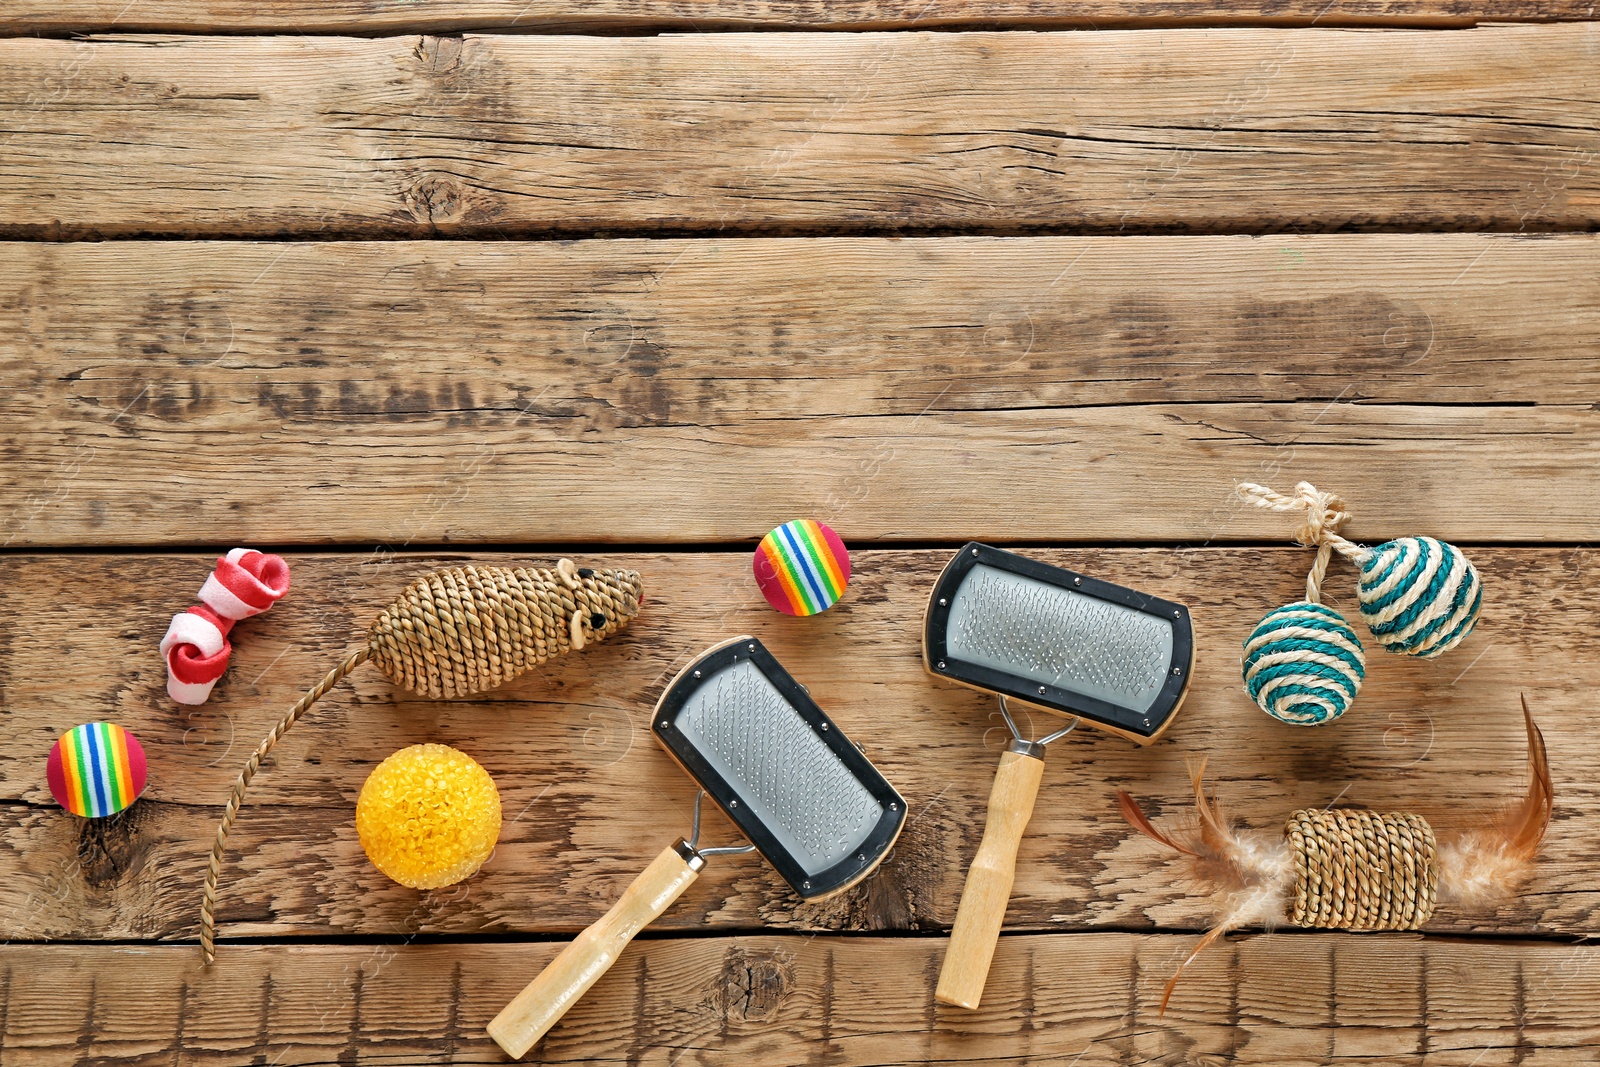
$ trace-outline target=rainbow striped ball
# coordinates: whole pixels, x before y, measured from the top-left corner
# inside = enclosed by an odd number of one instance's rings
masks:
[[[850,559],[844,543],[827,525],[807,519],[788,522],[772,530],[763,538],[754,555],[753,570],[757,584],[768,602],[776,609],[789,615],[808,616],[822,612],[833,605],[845,591],[851,575]]]
[[[1266,713],[1284,722],[1297,725],[1319,725],[1340,717],[1356,697],[1364,676],[1364,650],[1353,629],[1339,613],[1321,604],[1299,601],[1276,609],[1265,616],[1243,644],[1242,673],[1248,694]]]
[[[1453,546],[1430,537],[1403,537],[1375,547],[1362,564],[1358,592],[1363,618],[1380,645],[1387,651],[1425,658],[1436,656],[1458,645],[1474,628],[1482,603],[1482,587],[1478,573],[1465,556]]]
[[[146,784],[146,763],[142,746],[133,735],[118,725],[106,722],[94,722],[75,727],[60,737],[51,752],[47,767],[47,780],[54,799],[71,814],[89,818],[103,817],[125,810],[140,796]]]

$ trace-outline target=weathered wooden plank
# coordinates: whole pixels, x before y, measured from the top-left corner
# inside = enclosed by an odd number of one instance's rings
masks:
[[[1121,233],[1351,228],[1590,229],[1600,217],[1600,104],[1589,90],[1600,25],[1490,26],[1467,31],[1184,30],[1083,33],[722,34],[643,37],[489,36],[359,39],[303,36],[0,41],[0,96],[9,112],[0,188],[0,233],[19,235],[523,234],[665,229],[704,232],[1063,228]]]
[[[1282,1066],[1377,1062],[1462,1067],[1563,1065],[1592,1059],[1600,1049],[1593,1005],[1600,996],[1600,948],[1535,942],[1465,942],[1398,936],[1258,936],[1219,945],[1194,965],[1164,1018],[1155,1013],[1162,983],[1192,937],[1091,934],[1007,936],[1000,945],[979,1011],[936,1007],[932,992],[943,940],[767,936],[637,942],[528,1058],[528,1062],[730,1065],[825,1062],[843,1067],[935,1063],[1119,1065],[1129,1063],[1223,1062]],[[201,968],[194,947],[9,946],[2,949],[5,1056],[42,1067],[105,1060],[134,1065],[385,1063],[504,1063],[504,1056],[481,1032],[488,1020],[557,949],[557,944],[500,944],[225,947],[211,970]]]
[[[1592,538],[1600,521],[1590,469],[1599,454],[1591,400],[1600,381],[1600,245],[1593,237],[1371,236],[1258,239],[1241,238],[642,241],[523,245],[434,243],[6,245],[0,260],[0,374],[0,507],[6,544],[165,544],[225,539],[242,527],[266,541],[708,542],[751,539],[794,513],[821,513],[849,538],[1136,539],[1281,538],[1282,520],[1230,504],[1233,480],[1315,478],[1355,501],[1357,537],[1405,527],[1459,539]]]
[[[82,0],[13,0],[0,15],[0,33],[151,32],[355,33],[458,32],[465,30],[562,31],[706,30],[736,28],[828,29],[891,29],[913,27],[1006,26],[1023,28],[1206,25],[1279,25],[1470,26],[1482,22],[1585,20],[1594,18],[1594,6],[1581,0],[1209,0],[1041,2],[1037,0],[631,0],[600,0],[581,4],[559,0],[441,0],[422,6],[403,0],[279,0],[271,5],[253,5],[237,0],[211,0],[203,5],[190,0]]]
[[[606,407],[624,424],[697,421],[762,412],[846,417],[953,410],[1197,401],[1590,402],[1600,390],[1600,237],[1459,234],[1248,237],[630,240],[553,243],[394,242],[274,243],[192,242],[0,245],[0,363],[19,400],[38,410],[108,406],[134,416],[177,404],[197,419],[196,400],[296,409],[349,388],[349,407],[421,415],[464,386],[476,397],[513,369],[542,386],[531,412]],[[359,387],[403,368],[404,383],[379,396]]]
[[[976,842],[1004,728],[984,696],[930,680],[920,667],[920,608],[947,551],[856,552],[856,577],[845,602],[819,618],[791,619],[770,611],[754,589],[744,552],[595,557],[640,568],[646,578],[646,613],[615,642],[556,663],[478,701],[434,702],[399,694],[372,668],[333,692],[283,742],[255,784],[233,837],[221,907],[224,937],[576,931],[600,913],[652,856],[688,826],[692,787],[649,737],[647,715],[666,680],[697,650],[740,631],[759,635],[906,795],[912,813],[893,858],[869,881],[838,900],[804,906],[757,857],[719,859],[657,925],[659,929],[938,930],[949,925]],[[1300,594],[1308,553],[1295,550],[1036,550],[1040,557],[1191,603],[1200,646],[1192,693],[1169,738],[1145,750],[1087,729],[1051,748],[1043,791],[1024,844],[1009,918],[1012,929],[1204,928],[1210,915],[1154,845],[1133,836],[1115,811],[1114,790],[1128,787],[1168,819],[1188,810],[1186,760],[1204,754],[1236,818],[1256,827],[1277,826],[1295,808],[1335,801],[1422,812],[1447,829],[1518,794],[1524,780],[1518,694],[1525,691],[1548,737],[1557,793],[1556,826],[1526,893],[1491,914],[1441,907],[1431,930],[1561,933],[1593,930],[1600,897],[1591,874],[1600,843],[1600,765],[1590,693],[1600,684],[1600,644],[1587,609],[1600,595],[1600,573],[1593,550],[1474,549],[1488,592],[1480,629],[1460,651],[1430,663],[1374,653],[1359,704],[1336,726],[1311,731],[1274,724],[1240,692],[1236,648],[1263,611]],[[233,668],[206,706],[182,709],[167,701],[157,643],[169,613],[187,606],[208,564],[195,556],[4,557],[0,568],[0,938],[194,938],[199,884],[219,808],[243,758],[277,717],[350,646],[373,614],[437,556],[293,556],[294,591],[269,614],[239,626]],[[480,759],[501,784],[506,822],[499,850],[483,871],[451,893],[418,894],[390,883],[363,858],[353,827],[353,802],[370,768],[395,749],[422,741],[452,742]],[[44,781],[44,757],[58,734],[78,721],[118,720],[142,737],[153,768],[149,794],[123,819],[87,824],[53,808]],[[1351,574],[1336,568],[1327,590],[1348,606]],[[719,818],[706,839],[732,838]]]
[[[819,515],[854,543],[916,539],[1203,541],[1286,536],[1283,516],[1240,509],[1231,491],[1236,478],[1287,483],[1305,477],[1356,501],[1352,536],[1371,537],[1402,530],[1467,541],[1589,540],[1600,535],[1593,470],[1600,448],[1600,410],[1585,406],[1434,407],[1320,403],[1159,405],[1107,408],[1035,408],[796,418],[770,410],[736,418],[626,425],[604,404],[543,410],[540,379],[521,375],[421,397],[426,411],[413,411],[402,368],[325,395],[309,382],[298,395],[247,394],[242,404],[168,391],[169,401],[146,407],[139,380],[101,381],[106,400],[8,418],[0,510],[12,545],[153,545],[224,540],[244,528],[266,542],[754,543],[768,528],[796,515]],[[652,378],[623,382],[636,404],[650,405]],[[796,383],[826,399],[835,389],[827,378]],[[257,372],[243,368],[231,377],[245,387]],[[714,375],[697,387],[718,390]],[[951,391],[969,388],[953,375]]]

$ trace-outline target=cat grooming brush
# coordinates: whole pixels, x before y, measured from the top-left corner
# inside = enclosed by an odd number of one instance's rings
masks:
[[[1042,780],[1044,746],[1070,732],[1081,720],[1144,745],[1159,738],[1183,704],[1192,667],[1194,645],[1189,613],[1183,605],[977,543],[969,543],[949,562],[934,586],[925,615],[923,651],[926,669],[937,677],[996,695],[1013,738],[1003,754],[991,793],[984,835],[967,877],[936,991],[938,1001],[971,1009],[980,1002],[1014,880],[1017,852]],[[1011,714],[1012,703],[1074,720],[1037,741],[1022,737]]]
[[[682,670],[666,689],[652,714],[653,731],[659,743],[699,785],[692,835],[668,846],[648,865],[607,914],[577,936],[488,1026],[488,1034],[513,1058],[522,1057],[614,963],[631,939],[675,901],[695,881],[709,856],[758,850],[805,901],[820,900],[849,888],[873,872],[895,843],[907,816],[904,800],[758,640],[745,635],[713,646]],[[708,794],[752,844],[718,848],[699,847],[699,797]]]

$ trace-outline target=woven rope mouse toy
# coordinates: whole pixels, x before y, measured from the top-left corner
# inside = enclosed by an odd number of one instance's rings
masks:
[[[552,570],[469,566],[437,570],[416,580],[372,622],[365,645],[353,651],[312,688],[275,725],[247,761],[232,789],[215,838],[206,875],[201,916],[201,944],[207,964],[214,960],[216,889],[227,838],[251,780],[265,757],[294,723],[347,674],[370,658],[393,683],[425,696],[452,698],[490,690],[559,655],[583,649],[623,628],[638,614],[644,596],[638,571],[581,568],[564,558]]]

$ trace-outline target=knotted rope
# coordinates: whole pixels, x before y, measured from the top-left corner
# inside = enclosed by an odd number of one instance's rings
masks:
[[[1321,492],[1308,482],[1302,481],[1295,486],[1294,496],[1288,496],[1254,483],[1239,483],[1237,493],[1244,501],[1260,508],[1283,512],[1304,511],[1304,521],[1292,536],[1299,545],[1317,548],[1317,554],[1306,582],[1306,601],[1321,604],[1321,588],[1332,553],[1336,550],[1359,566],[1371,551],[1342,537],[1338,531],[1350,518],[1343,501],[1335,494]]]
[[[206,963],[214,961],[215,903],[226,841],[254,774],[279,740],[322,696],[359,665],[371,658],[391,681],[411,691],[433,697],[453,698],[492,689],[559,655],[615,633],[638,613],[643,587],[636,571],[599,571],[577,567],[563,558],[553,570],[465,566],[432,572],[413,582],[371,625],[366,646],[351,652],[286,713],[251,754],[232,789],[214,840],[205,881],[201,914],[201,941]]]
[[[1437,845],[1431,826],[1423,816],[1352,809],[1306,809],[1291,814],[1285,828],[1294,868],[1293,899],[1288,918],[1296,926],[1361,931],[1418,929],[1431,918],[1437,901],[1440,874]]]

